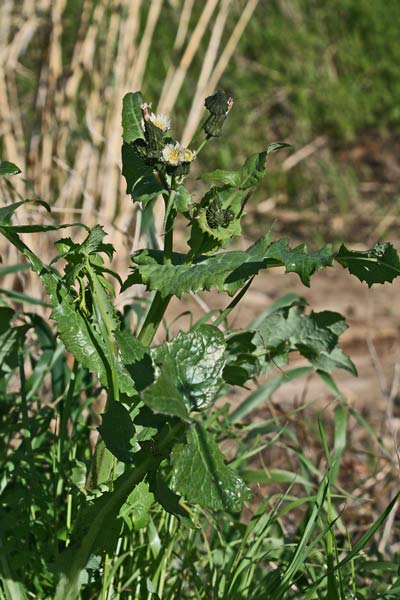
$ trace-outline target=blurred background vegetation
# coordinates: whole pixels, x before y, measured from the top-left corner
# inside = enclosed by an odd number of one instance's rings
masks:
[[[120,175],[120,112],[123,93],[141,88],[149,102],[173,116],[174,131],[187,144],[200,121],[204,97],[220,85],[236,99],[235,107],[227,123],[224,138],[210,145],[198,160],[209,167],[236,167],[248,154],[265,148],[270,141],[289,141],[293,146],[292,154],[274,156],[263,188],[254,199],[248,229],[254,237],[274,223],[275,231],[316,242],[345,240],[372,243],[398,225],[400,166],[395,162],[400,148],[400,80],[398,76],[400,4],[397,0],[329,0],[209,0],[202,2],[186,0],[2,0],[0,11],[0,157],[18,163],[29,181],[21,193],[40,196],[54,205],[56,215],[68,220],[79,211],[133,238],[136,213],[129,208]]]

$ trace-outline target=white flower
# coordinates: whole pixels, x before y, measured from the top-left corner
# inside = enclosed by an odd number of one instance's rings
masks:
[[[160,129],[164,132],[165,132],[171,128],[171,121],[169,117],[163,114],[156,114],[152,112],[149,116],[149,119],[154,126]]]
[[[184,161],[185,153],[185,149],[178,141],[175,145],[170,143],[171,144],[166,144],[162,151],[162,157],[163,161],[172,166],[177,166]]]

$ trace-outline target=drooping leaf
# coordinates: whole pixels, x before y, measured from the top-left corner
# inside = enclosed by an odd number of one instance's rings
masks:
[[[30,203],[38,204],[42,206],[50,213],[50,206],[45,202],[41,200],[37,199],[31,200],[27,199],[8,205],[4,206],[0,208],[0,226],[6,226],[10,224],[10,219],[12,215],[19,207],[24,205]]]
[[[338,313],[327,311],[316,313],[304,314],[305,304],[301,303],[288,308],[283,308],[275,311],[258,324],[256,330],[259,337],[253,338],[253,343],[257,344],[257,340],[263,344],[273,358],[277,354],[288,353],[292,351],[298,351],[317,369],[329,372],[336,368],[341,368],[356,374],[355,366],[349,358],[343,352],[338,345],[338,337],[347,327],[344,318]]]
[[[0,161],[0,177],[15,175],[21,173],[21,170],[18,166],[11,162],[7,161]]]
[[[230,467],[225,464],[224,458],[217,445],[213,436],[200,425],[196,424],[190,427],[187,433],[187,444],[175,446],[172,455],[173,476],[172,486],[175,491],[185,497],[187,501],[214,510],[225,510],[235,512],[240,512],[244,502],[251,497],[251,493],[242,480]]]
[[[127,188],[126,193],[130,195],[134,201],[142,202],[145,208],[149,201],[166,191],[155,176],[152,167],[146,164],[143,158],[134,146],[124,143],[122,147],[122,173],[126,180],[127,184]]]
[[[191,521],[189,513],[184,509],[180,503],[180,497],[170,489],[158,471],[152,475],[150,482],[150,489],[154,494],[157,500],[167,512],[175,516],[189,528],[193,528],[194,526],[193,522]]]
[[[141,107],[144,102],[141,92],[140,91],[133,93],[128,93],[124,96],[123,101],[122,117],[123,139],[127,144],[132,143],[139,139],[144,139],[144,133],[142,125],[142,112]]]
[[[334,259],[346,268],[362,282],[365,281],[369,287],[376,283],[392,282],[394,278],[400,275],[400,260],[397,252],[391,243],[378,244],[371,249],[364,251],[352,251],[342,244]]]
[[[135,427],[128,411],[121,402],[114,401],[109,403],[107,410],[102,416],[102,422],[98,429],[109,451],[121,461],[127,463],[132,463],[134,460],[134,454],[141,449],[135,439]]]
[[[148,250],[139,251],[133,255],[134,267],[134,272],[124,284],[123,290],[135,283],[144,283],[148,290],[158,290],[163,297],[174,295],[181,297],[184,293],[208,290],[214,287],[219,291],[225,291],[231,295],[235,294],[248,280],[262,269],[277,266],[285,266],[287,271],[297,273],[305,285],[309,285],[310,276],[321,268],[332,264],[333,256],[329,247],[322,248],[319,252],[308,254],[305,245],[290,249],[286,238],[273,243],[268,236],[265,236],[245,251],[224,252],[208,257],[201,256],[192,264],[185,264],[186,255],[174,253],[172,257],[172,263],[164,263],[164,256],[162,251]]]
[[[154,495],[149,490],[149,484],[146,482],[140,482],[129,495],[126,501],[120,509],[119,516],[123,519],[130,529],[138,530],[147,526],[150,518],[149,512],[151,507],[154,502]]]

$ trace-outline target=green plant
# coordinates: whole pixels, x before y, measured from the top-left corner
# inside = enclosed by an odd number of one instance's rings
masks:
[[[128,194],[145,208],[160,195],[164,198],[163,249],[147,248],[132,255],[132,273],[125,281],[105,264],[104,256],[112,258],[114,250],[100,224],[89,230],[84,224],[40,225],[13,225],[12,214],[31,200],[21,200],[0,209],[0,233],[24,255],[42,282],[50,301],[56,333],[43,318],[13,309],[4,295],[1,325],[2,394],[16,426],[5,428],[3,506],[0,524],[3,530],[2,574],[5,597],[23,597],[34,589],[39,597],[78,598],[83,584],[85,597],[124,593],[135,578],[141,582],[138,594],[160,594],[165,584],[165,567],[173,550],[177,522],[192,529],[199,526],[199,510],[239,513],[252,494],[246,483],[261,478],[255,471],[245,469],[246,454],[227,465],[219,441],[233,439],[241,432],[239,422],[271,389],[250,396],[229,416],[214,404],[234,386],[242,386],[273,366],[286,366],[291,352],[300,352],[309,366],[287,372],[286,380],[315,370],[332,389],[336,389],[330,374],[337,367],[356,374],[354,364],[339,347],[339,337],[347,327],[344,318],[336,312],[309,312],[305,300],[292,294],[282,298],[245,329],[229,329],[228,319],[260,270],[282,266],[298,275],[306,286],[314,273],[336,261],[368,285],[390,281],[400,274],[400,261],[392,244],[377,244],[368,251],[349,251],[343,244],[337,252],[329,245],[311,254],[304,245],[291,248],[287,239],[274,240],[267,234],[246,250],[220,251],[239,235],[247,201],[264,176],[268,155],[289,145],[277,142],[248,158],[239,170],[217,170],[202,175],[203,181],[215,181],[197,204],[183,184],[197,155],[220,132],[234,102],[220,90],[204,101],[208,113],[190,148],[185,148],[170,135],[169,118],[151,113],[140,92],[130,93],[124,97],[122,118],[123,134],[122,159]],[[234,297],[213,321],[214,312],[158,346],[151,346],[172,297],[213,289]],[[330,489],[341,453],[339,446],[333,454],[331,472],[321,477],[320,487],[311,498],[310,513],[299,543],[283,571],[269,572],[267,587],[279,600],[291,588],[306,557],[310,555],[322,534],[312,539],[322,506],[330,500]],[[146,558],[125,582],[123,561],[131,556],[134,536],[146,526],[155,541],[164,526],[169,536],[168,548],[151,579],[143,580]],[[24,243],[21,235],[73,227],[84,228],[87,237],[80,244],[67,237],[56,242],[57,255],[48,265]],[[128,319],[114,308],[115,281],[123,291],[140,284],[153,294],[148,310],[133,332]],[[226,577],[219,585],[225,598],[234,592],[248,594],[248,580],[238,577],[244,568],[233,555]],[[332,510],[323,531],[329,537],[329,570],[316,574],[308,588],[310,599],[322,580],[335,577],[335,538],[331,536]],[[87,440],[93,417],[93,401],[103,392],[107,396],[96,447],[92,454]],[[174,252],[177,215],[182,215],[188,223],[188,252]],[[20,529],[19,537],[26,540],[26,551],[19,553],[12,536],[15,525]],[[0,163],[0,175],[18,174],[16,165]],[[140,553],[151,551],[155,561],[158,555],[156,548],[142,540]],[[150,511],[156,502],[159,526],[154,526]],[[273,515],[259,526],[260,535],[274,520]],[[44,396],[33,406],[39,387],[44,395],[47,386],[48,402]],[[64,350],[74,357],[72,367],[65,361]],[[27,574],[25,566],[33,554],[36,560]],[[258,451],[249,438],[248,456]],[[10,392],[17,377],[21,388]],[[279,387],[286,379],[282,377],[271,386]],[[288,480],[284,471],[272,475]],[[46,203],[36,199],[36,203],[50,210]],[[24,485],[30,494],[27,507]],[[354,550],[343,563],[347,564],[355,554]],[[65,265],[62,271],[54,267],[61,262]],[[255,555],[262,561],[264,550]],[[57,414],[58,425],[51,424]]]

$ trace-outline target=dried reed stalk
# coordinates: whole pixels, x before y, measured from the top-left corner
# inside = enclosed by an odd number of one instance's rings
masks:
[[[170,114],[196,56],[202,56],[201,67],[196,77],[198,81],[184,136],[185,141],[197,127],[201,116],[202,100],[218,83],[257,4],[257,0],[248,0],[237,22],[229,26],[227,17],[232,5],[243,6],[242,0],[208,0],[200,5],[192,0],[178,0],[174,3],[157,0],[84,0],[78,22],[66,38],[66,0],[2,0],[0,6],[0,158],[12,161],[19,165],[27,176],[29,184],[21,177],[13,178],[15,193],[30,196],[39,195],[53,206],[56,219],[71,221],[71,216],[83,214],[86,224],[105,223],[120,257],[129,253],[133,242],[139,244],[140,227],[135,226],[135,214],[126,203],[125,189],[120,173],[121,126],[120,122],[121,100],[126,92],[146,85],[146,71],[149,60],[154,54],[153,40],[159,30],[166,27],[166,15],[175,15],[167,24],[171,32],[166,38],[165,56],[171,56],[171,66],[167,66],[164,82],[160,81],[159,110]],[[34,248],[47,243],[45,236],[26,236],[26,242]],[[2,183],[0,202],[12,200],[12,193]],[[31,87],[30,93],[21,95],[21,81],[25,87],[28,80]],[[218,58],[223,37],[229,40]],[[24,284],[28,293],[32,283],[29,279]],[[30,72],[23,64],[35,65]],[[28,211],[19,219],[27,219]],[[35,212],[35,221],[41,213]]]

